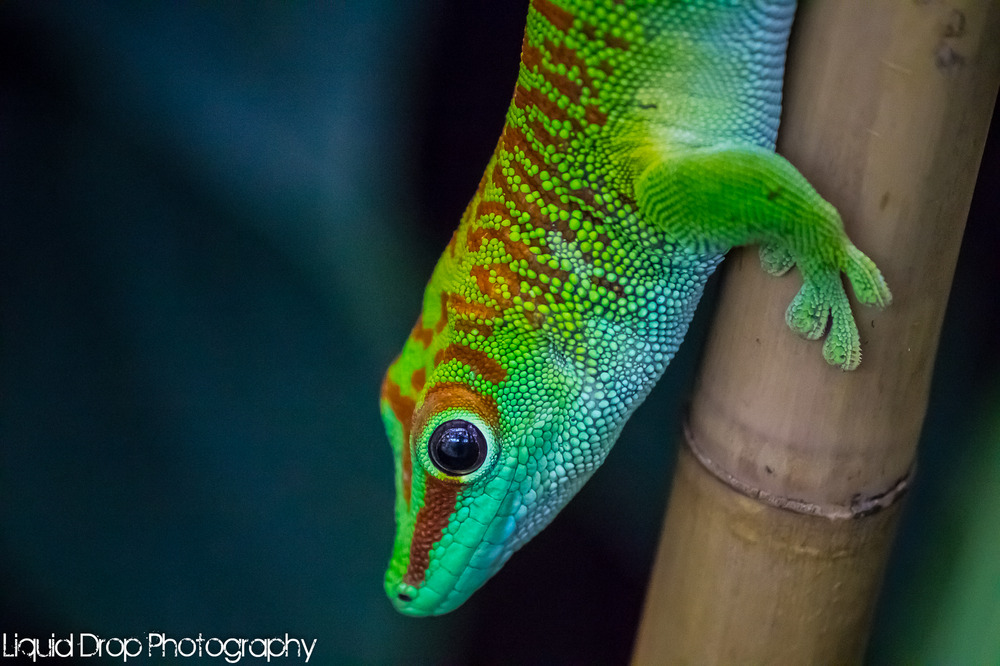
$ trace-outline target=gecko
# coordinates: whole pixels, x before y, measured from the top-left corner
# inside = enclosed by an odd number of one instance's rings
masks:
[[[850,371],[861,361],[860,338],[841,276],[846,276],[860,304],[882,308],[891,302],[890,290],[875,264],[850,242],[838,213],[787,160],[775,153],[786,48],[797,3],[790,0],[530,0],[516,85],[502,132],[474,194],[429,280],[417,321],[381,385],[381,413],[394,454],[396,534],[383,588],[396,610],[411,616],[439,615],[456,609],[504,565],[514,552],[546,526],[603,462],[626,422],[662,374],[681,343],[709,276],[732,246],[757,244],[763,269],[777,276],[796,266],[803,284],[785,312],[789,328],[808,339],[825,338],[821,351],[829,364]]]

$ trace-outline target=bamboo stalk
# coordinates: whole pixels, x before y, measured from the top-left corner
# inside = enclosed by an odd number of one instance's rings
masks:
[[[779,148],[841,212],[853,241],[881,267],[894,293],[894,303],[886,313],[855,307],[865,355],[859,370],[844,374],[825,365],[817,343],[797,339],[785,328],[783,313],[798,287],[797,279],[770,279],[758,267],[755,253],[734,252],[695,393],[634,655],[634,663],[856,663],[862,659],[877,594],[921,430],[942,319],[1000,78],[1000,1],[955,0],[949,4],[892,0],[814,0],[800,6],[789,55],[785,114]]]

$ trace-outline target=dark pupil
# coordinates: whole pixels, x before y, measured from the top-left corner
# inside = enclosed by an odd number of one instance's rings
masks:
[[[434,465],[444,472],[451,475],[460,475],[467,474],[479,468],[486,459],[487,445],[484,436],[476,426],[464,420],[451,420],[440,425],[432,434],[428,444],[429,455]]]

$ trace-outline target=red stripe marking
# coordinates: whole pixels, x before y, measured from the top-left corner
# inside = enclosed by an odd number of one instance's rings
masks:
[[[434,328],[434,333],[439,333],[443,331],[448,321],[448,312],[447,307],[449,294],[443,290],[440,294],[440,306],[441,310],[439,319]]]
[[[440,365],[454,359],[470,367],[484,379],[496,385],[506,379],[508,374],[505,368],[484,352],[472,349],[463,345],[455,344],[450,344],[435,355],[434,361],[436,366]]]
[[[519,84],[516,86],[513,100],[513,104],[518,108],[526,111],[533,107],[537,109],[545,116],[553,120],[568,120],[564,110],[560,108],[544,94],[535,88],[529,89]]]
[[[564,32],[568,31],[574,20],[573,15],[567,11],[555,5],[549,0],[532,0],[532,6],[555,27]]]
[[[413,416],[413,432],[421,434],[430,416],[447,407],[456,407],[474,412],[493,428],[498,428],[499,416],[497,403],[493,397],[481,394],[473,390],[463,383],[453,382],[445,382],[433,385],[425,396],[420,408]]]
[[[402,582],[412,585],[419,585],[424,581],[430,562],[430,550],[435,543],[440,540],[450,521],[450,516],[455,512],[459,484],[446,482],[426,474],[426,489],[423,506],[418,510],[411,543],[408,566]]]
[[[507,298],[502,290],[502,286],[490,275],[491,271],[504,278],[507,291],[511,297],[520,296],[520,277],[513,272],[507,264],[496,263],[486,266],[473,266],[470,270],[471,276],[475,278],[478,287],[483,294],[497,302],[498,306],[502,309],[510,308],[513,304],[511,298]]]
[[[425,348],[429,347],[433,339],[434,332],[433,329],[423,327],[423,316],[421,312],[411,332],[410,337],[414,340],[420,342]]]
[[[536,165],[541,169],[547,168],[548,164],[547,160],[535,150],[524,133],[520,128],[509,125],[505,127],[502,136],[503,146],[512,156],[516,156],[518,152],[523,153],[524,158],[528,163]]]
[[[411,385],[416,392],[418,393],[423,390],[426,382],[426,371],[424,368],[420,368],[413,372],[411,379]]]
[[[545,145],[560,145],[563,141],[549,132],[538,117],[524,121],[525,128],[538,143]]]
[[[510,214],[505,204],[499,201],[480,201],[477,206],[475,215],[477,220],[481,220],[484,216],[495,215],[504,219],[511,219]],[[471,242],[467,237],[467,243]]]
[[[548,39],[544,43],[544,49],[549,55],[552,62],[557,64],[562,63],[569,69],[576,68],[579,73],[579,78],[583,86],[589,88],[592,92],[594,89],[594,82],[592,78],[588,73],[588,67],[585,61],[579,57],[575,50],[564,45],[556,45]],[[604,63],[607,68],[600,67],[610,75],[612,70],[611,66]]]
[[[485,338],[493,336],[493,328],[491,324],[467,319],[461,319],[455,322],[455,331],[462,332],[470,335],[477,333]]]
[[[401,425],[402,429],[402,456],[401,467],[403,496],[406,504],[410,504],[412,477],[412,465],[410,449],[410,436],[414,410],[416,405],[415,400],[401,394],[400,387],[386,376],[383,383],[381,394],[382,399],[388,403],[394,415]]]
[[[450,298],[450,303],[457,316],[468,317],[477,317],[486,320],[491,320],[499,317],[501,313],[498,310],[477,302],[470,302],[460,295],[456,294],[452,294]]]
[[[480,250],[484,241],[492,238],[500,241],[513,260],[524,260],[530,268],[537,273],[550,272],[549,268],[541,263],[531,248],[527,243],[510,240],[510,228],[504,227],[499,229],[478,228],[469,233],[469,251],[476,252]],[[550,253],[540,242],[537,247],[543,253]]]

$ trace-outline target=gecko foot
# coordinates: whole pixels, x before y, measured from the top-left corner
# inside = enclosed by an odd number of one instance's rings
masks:
[[[801,266],[804,283],[786,311],[786,321],[793,330],[808,339],[817,339],[827,333],[822,352],[827,362],[847,371],[857,369],[861,359],[860,335],[841,278],[841,270],[846,274],[859,301],[864,304],[884,308],[891,302],[891,294],[883,277],[873,262],[847,240],[834,268],[827,267],[813,268]]]

